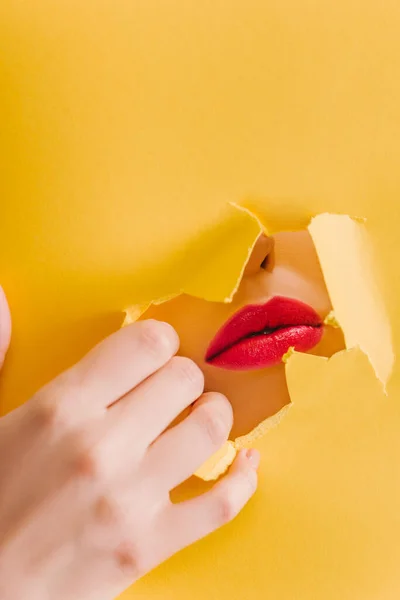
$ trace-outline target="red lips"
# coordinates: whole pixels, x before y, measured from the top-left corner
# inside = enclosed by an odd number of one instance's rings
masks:
[[[205,359],[210,364],[227,369],[238,370],[245,370],[270,367],[281,363],[283,355],[292,347],[301,352],[307,352],[317,345],[321,339],[323,333],[322,320],[312,307],[293,299],[278,296],[273,298],[264,305],[248,305],[234,314],[218,332],[208,348]]]

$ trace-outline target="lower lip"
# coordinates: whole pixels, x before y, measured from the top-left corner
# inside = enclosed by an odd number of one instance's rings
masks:
[[[275,366],[281,363],[284,356],[292,346],[297,352],[308,352],[320,342],[323,334],[323,326],[318,327],[307,325],[299,325],[290,327],[279,329],[269,334],[261,335],[243,339],[239,342],[208,361],[212,365],[231,370],[245,370],[265,368]]]

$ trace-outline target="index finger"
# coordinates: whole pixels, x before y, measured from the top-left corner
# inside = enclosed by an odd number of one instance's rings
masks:
[[[65,397],[70,411],[76,409],[85,412],[102,410],[115,403],[148,377],[165,365],[179,349],[179,339],[177,333],[169,324],[153,320],[144,320],[124,327],[101,342],[96,346],[78,363],[49,384],[51,390],[62,388],[61,401]],[[54,395],[60,400],[57,390]]]

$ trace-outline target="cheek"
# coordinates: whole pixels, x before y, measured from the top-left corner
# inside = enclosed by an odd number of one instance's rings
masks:
[[[151,307],[143,316],[143,318],[151,318],[165,321],[172,325],[178,333],[180,340],[180,348],[178,354],[186,356],[196,362],[201,369],[206,366],[204,359],[208,347],[212,339],[220,327],[228,318],[229,308],[225,304],[218,305],[194,298],[182,296],[164,304]]]
[[[313,307],[319,313],[322,318],[326,317],[332,309],[330,300],[321,271],[301,270],[291,266],[290,267],[277,265],[272,273],[268,275],[268,292],[270,296],[287,296],[295,298]]]
[[[215,321],[211,318],[193,314],[190,318],[182,318],[175,326],[180,338],[180,345],[179,354],[189,357],[203,370],[208,366],[205,360],[207,349],[211,341],[219,327],[219,321]]]
[[[267,418],[275,414],[290,402],[286,381],[284,365],[280,365],[269,369],[244,372],[230,371],[206,365],[204,369],[206,390],[218,391],[226,396],[232,405],[234,417],[234,423],[230,438],[232,439],[248,433]]]
[[[322,338],[320,343],[310,352],[311,354],[325,357],[329,358],[338,352],[345,349],[345,342],[343,333],[341,329],[328,326],[324,328],[324,334]]]
[[[298,232],[277,234],[275,241],[274,269],[271,273],[275,288],[289,288],[296,297],[309,303],[322,315],[328,314],[331,309],[331,304],[316,250],[309,232],[302,231]]]

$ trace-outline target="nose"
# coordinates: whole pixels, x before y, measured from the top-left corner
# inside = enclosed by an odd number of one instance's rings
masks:
[[[274,239],[262,233],[257,240],[255,244],[251,255],[246,265],[244,272],[244,276],[250,276],[255,274],[261,270],[259,269],[266,269],[272,257],[274,243]]]

